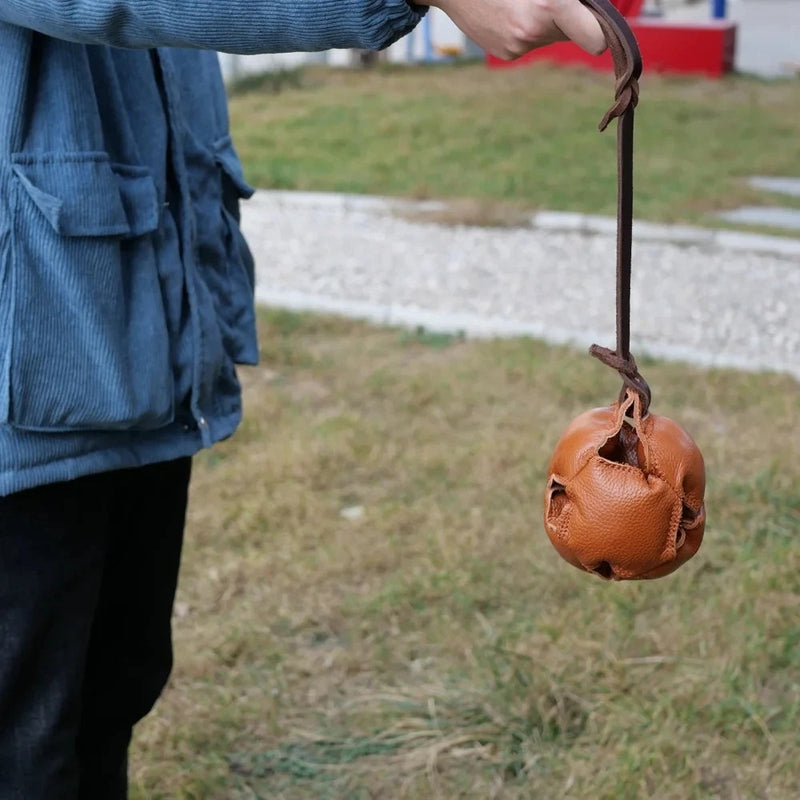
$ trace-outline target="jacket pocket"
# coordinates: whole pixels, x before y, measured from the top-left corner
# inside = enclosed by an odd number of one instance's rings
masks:
[[[214,298],[218,322],[226,351],[235,363],[254,364],[258,362],[258,352],[254,303],[255,269],[252,255],[239,227],[239,200],[251,197],[255,190],[246,183],[230,136],[226,135],[213,143],[213,151],[221,185],[221,201],[218,207],[208,209],[211,224],[209,229],[215,231],[215,246],[220,249],[216,256],[206,260],[204,275],[209,289]]]
[[[154,183],[146,168],[111,164],[106,153],[12,155],[13,209],[8,242],[6,296],[10,297],[8,369],[5,397],[0,397],[0,420],[22,429],[48,431],[153,429],[167,424],[175,416],[170,349],[152,234],[158,228],[160,208]]]

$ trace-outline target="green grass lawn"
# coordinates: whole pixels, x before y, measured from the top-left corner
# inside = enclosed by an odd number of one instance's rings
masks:
[[[478,201],[488,207],[513,210],[541,208],[611,214],[615,213],[615,126],[601,135],[595,127],[613,98],[613,80],[610,74],[544,66],[492,71],[479,64],[351,71],[318,69],[247,82],[233,93],[231,104],[232,127],[249,181],[264,188],[338,191]],[[746,178],[752,175],[799,175],[800,167],[800,80],[766,82],[741,76],[715,81],[645,75],[636,117],[636,213],[639,218],[663,222],[713,223],[710,213],[744,203],[771,204],[777,199],[748,188]],[[505,215],[492,210],[481,215],[487,219]]]
[[[644,362],[642,368],[654,391],[654,410],[682,422],[704,450],[709,474],[707,538],[698,555],[678,572],[657,582],[608,584],[560,561],[542,529],[541,504],[548,458],[563,427],[577,413],[617,397],[617,377],[589,357],[525,339],[483,342],[407,333],[329,318],[274,312],[261,314],[263,364],[243,372],[247,414],[238,436],[197,459],[175,623],[176,669],[162,701],[137,732],[131,767],[133,799],[142,800],[323,800],[499,798],[510,800],[691,800],[800,797],[800,385],[788,378]]]

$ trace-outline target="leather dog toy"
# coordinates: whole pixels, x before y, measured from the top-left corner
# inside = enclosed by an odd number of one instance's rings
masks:
[[[581,569],[612,580],[657,578],[671,573],[696,553],[702,541],[706,519],[704,503],[705,471],[702,455],[690,436],[675,421],[650,413],[651,392],[629,350],[632,219],[633,112],[637,103],[641,61],[637,41],[622,15],[606,0],[582,0],[598,18],[613,56],[616,78],[615,102],[599,125],[602,132],[613,117],[618,119],[617,342],[616,351],[593,344],[591,354],[619,372],[624,384],[617,403],[580,414],[565,430],[550,461],[544,507],[544,528],[561,557]]]

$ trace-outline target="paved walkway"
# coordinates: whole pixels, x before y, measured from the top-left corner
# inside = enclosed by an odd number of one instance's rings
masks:
[[[407,220],[398,214],[411,210],[408,204],[369,198],[261,191],[243,207],[243,227],[256,256],[258,301],[296,309],[334,312],[397,325],[423,325],[432,330],[463,331],[469,335],[531,335],[583,347],[595,342],[614,346],[615,220],[572,214],[540,214],[532,218],[530,227],[502,229],[444,225]],[[641,224],[635,234],[632,303],[632,348],[635,353],[706,364],[786,371],[800,378],[800,240]]]

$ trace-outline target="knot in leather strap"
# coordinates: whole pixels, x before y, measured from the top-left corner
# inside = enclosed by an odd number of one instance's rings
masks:
[[[635,108],[638,102],[639,92],[638,81],[642,71],[642,60],[636,39],[624,17],[609,0],[581,0],[594,13],[603,31],[613,60],[616,80],[615,91],[615,102],[600,122],[599,129],[603,132],[612,119],[620,117],[629,109]]]
[[[639,396],[641,403],[641,413],[644,417],[648,412],[652,396],[650,388],[647,382],[640,373],[634,357],[630,354],[626,358],[621,356],[615,351],[595,344],[590,347],[590,354],[619,373],[623,381],[623,387],[620,394],[620,404],[625,397],[629,388]]]
[[[611,106],[602,119],[598,126],[600,131],[604,131],[610,122],[615,118],[621,117],[629,108],[632,109],[638,104],[639,92],[638,80],[633,79],[631,82],[624,86],[616,98],[614,105]]]

